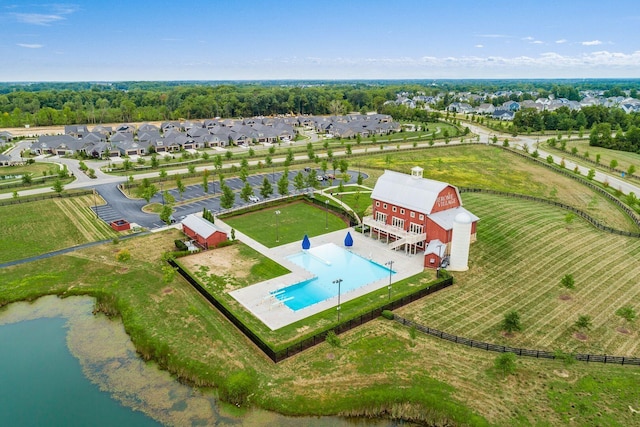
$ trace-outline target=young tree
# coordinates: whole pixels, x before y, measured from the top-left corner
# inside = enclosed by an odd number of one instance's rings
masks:
[[[352,154],[352,149],[351,144],[347,144],[345,148],[345,154],[349,156]]]
[[[219,154],[215,156],[214,161],[214,165],[215,169],[219,172],[222,168],[223,164],[223,160],[221,155]]]
[[[522,328],[520,321],[520,317],[518,311],[510,311],[504,315],[504,317],[501,323],[501,329],[509,333],[516,331],[520,331]]]
[[[574,289],[575,287],[575,281],[572,274],[566,274],[561,280],[561,285],[568,289]]]
[[[498,372],[500,372],[504,376],[510,375],[515,373],[516,365],[516,355],[510,352],[506,352],[501,354],[496,358],[494,362],[494,366]]]
[[[24,173],[21,179],[23,184],[28,185],[30,185],[31,184],[33,179],[33,175],[30,173]]]
[[[595,160],[596,164],[599,164],[601,159],[601,154],[596,154]]]
[[[229,160],[232,158],[233,154],[231,151],[231,150],[228,149],[225,153],[225,157],[228,161]]]
[[[610,161],[610,165],[609,165],[611,169],[615,169],[618,165],[618,161],[616,159],[613,159]]]
[[[627,169],[627,174],[630,178],[636,171],[636,168],[632,163]]]
[[[234,206],[235,200],[235,194],[231,188],[227,184],[221,184],[222,195],[220,199],[220,206],[224,209],[229,209]]]
[[[298,171],[294,178],[294,188],[295,188],[297,192],[302,192],[302,191],[306,186],[306,184],[304,176],[302,172]]]
[[[176,175],[176,187],[180,195],[181,200],[183,198],[183,194],[186,190],[186,188],[182,180],[180,175]]]
[[[159,176],[161,179],[161,181],[164,181],[168,176],[168,174],[166,170],[163,169],[159,171]]]
[[[265,176],[263,180],[263,182],[260,188],[260,193],[263,198],[266,199],[272,195],[273,193],[273,188],[267,177]]]
[[[203,190],[206,193],[208,193],[208,179],[210,175],[210,173],[207,168],[203,172],[202,180]]]
[[[289,184],[288,169],[286,168],[285,167],[284,172],[278,181],[277,185],[279,194],[284,196],[285,195],[289,194]]]
[[[190,174],[194,174],[195,172],[195,165],[191,164],[190,163],[187,167],[189,175]]]
[[[240,197],[243,201],[248,202],[250,196],[254,195],[254,191],[252,186],[247,182],[246,181],[242,188],[240,193]]]
[[[306,181],[307,187],[311,188],[315,188],[314,189],[318,187],[318,184],[317,173],[315,169],[311,169],[307,175],[306,177]]]
[[[592,325],[591,317],[587,315],[580,315],[575,323],[575,326],[580,329],[590,329]]]
[[[173,209],[171,204],[167,203],[165,203],[162,207],[162,209],[159,215],[160,219],[167,224],[170,224],[170,219],[173,213]]]
[[[54,181],[52,189],[59,195],[64,191],[64,185],[63,185],[61,180],[59,178]]]
[[[255,155],[255,150],[252,148],[250,148],[248,152],[248,156],[250,157],[254,157]]]
[[[241,167],[239,174],[239,178],[240,178],[242,182],[246,183],[248,180],[249,173],[247,167],[243,167],[245,166]]]
[[[596,172],[593,168],[588,170],[587,178],[590,180],[593,180],[595,176]]]
[[[358,172],[357,183],[358,185],[362,185],[363,183],[363,176],[359,173]]]

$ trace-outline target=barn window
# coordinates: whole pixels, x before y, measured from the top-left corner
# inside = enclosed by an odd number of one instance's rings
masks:
[[[424,215],[422,214],[419,215],[419,220],[424,220]]]
[[[415,212],[411,211],[410,213],[410,217],[413,218],[415,218]]]
[[[392,209],[393,212],[396,212],[397,211],[397,207],[395,206],[393,206]]]
[[[404,215],[405,213],[405,209],[400,209],[400,214]]]
[[[376,207],[379,207],[380,206],[380,202],[378,201],[376,201]]]
[[[383,205],[383,209],[387,209],[387,205],[385,202]]]

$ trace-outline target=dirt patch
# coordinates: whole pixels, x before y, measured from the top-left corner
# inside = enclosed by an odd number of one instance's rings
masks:
[[[214,274],[221,277],[232,277],[236,279],[244,279],[249,277],[254,261],[245,257],[241,256],[239,246],[234,245],[210,250],[180,258],[180,263],[193,273],[201,271],[207,274]],[[225,292],[234,291],[234,287],[227,285]]]
[[[333,353],[327,353],[326,358],[329,360],[334,360],[335,358],[335,354]]]
[[[173,293],[174,292],[173,288],[169,287],[165,287],[167,288],[162,289],[162,291],[161,291],[163,295],[168,295]]]
[[[512,332],[503,331],[501,334],[504,338],[512,338],[516,335]]]
[[[564,294],[559,296],[559,299],[563,301],[568,301],[573,299],[570,295]]]
[[[581,341],[585,341],[589,338],[588,337],[586,334],[578,332],[577,332],[573,334],[573,336],[574,338],[579,340]]]
[[[568,371],[564,370],[554,370],[553,373],[557,376],[563,378],[568,378],[570,375]]]
[[[627,335],[631,333],[629,330],[623,327],[619,327],[615,329],[617,330],[616,331],[622,334],[626,334]]]

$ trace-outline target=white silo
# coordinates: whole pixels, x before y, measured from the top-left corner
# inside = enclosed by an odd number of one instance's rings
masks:
[[[451,247],[450,258],[448,270],[455,271],[464,271],[468,270],[468,261],[471,235],[472,219],[466,212],[460,212],[455,217],[453,223]]]

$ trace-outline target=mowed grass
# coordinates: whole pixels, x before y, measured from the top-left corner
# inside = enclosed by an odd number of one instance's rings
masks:
[[[464,194],[465,206],[481,218],[478,224],[478,241],[471,246],[469,272],[454,273],[456,285],[399,311],[401,315],[453,334],[488,342],[533,349],[640,357],[639,325],[624,321],[614,313],[621,307],[630,305],[640,312],[640,265],[637,261],[640,254],[640,240],[604,233],[579,218],[568,224],[564,221],[566,211],[540,203],[482,194]],[[499,325],[506,313],[513,310],[520,314],[523,330],[511,337],[504,337]],[[594,326],[584,332],[586,339],[577,339],[574,325],[580,315],[590,316]],[[565,274],[573,274],[576,289],[570,290],[561,286],[560,281]]]
[[[9,205],[0,207],[0,213],[3,237],[0,241],[0,262],[5,262],[25,258],[84,243],[115,237],[117,233],[101,220],[96,218],[91,208],[93,201],[92,195],[68,198],[59,198],[21,204]]]
[[[587,151],[591,160],[595,161],[597,155],[600,154],[600,164],[609,166],[612,160],[616,160],[618,164],[617,169],[626,171],[630,165],[634,165],[637,171],[635,175],[640,174],[640,154],[638,153],[628,152],[608,149],[594,146],[590,146],[588,140],[569,140],[565,139],[567,153],[571,153],[572,148],[576,148],[578,150],[577,155],[584,156]],[[557,143],[555,147],[559,149],[559,145]]]
[[[197,385],[220,385],[239,370],[252,370],[258,383],[251,395],[251,405],[291,415],[355,415],[373,417],[391,414],[439,425],[564,425],[570,420],[576,425],[632,425],[637,420],[628,409],[629,404],[637,409],[640,388],[634,386],[640,379],[638,368],[580,363],[565,367],[561,362],[522,358],[517,361],[516,375],[504,378],[493,369],[496,354],[455,344],[419,333],[413,338],[409,329],[392,321],[377,319],[340,336],[340,344],[336,347],[324,343],[276,365],[269,360],[187,283],[178,276],[166,280],[162,271],[162,253],[174,249],[173,241],[183,235],[174,229],[123,241],[116,245],[109,243],[60,256],[4,269],[0,292],[0,305],[46,294],[89,294],[114,299],[126,328],[143,357],[156,359],[161,366]],[[132,254],[129,262],[118,262],[115,255],[124,248]]]
[[[577,181],[565,177],[545,167],[527,159],[497,147],[482,145],[459,145],[449,147],[420,150],[407,153],[399,152],[371,156],[357,161],[364,167],[371,166],[409,173],[412,167],[417,166],[424,168],[424,177],[450,183],[459,187],[480,188],[529,195],[562,202],[584,211],[604,224],[617,229],[628,231],[638,231],[637,226],[617,207],[598,193]],[[374,170],[365,170],[372,175],[370,179],[365,180],[366,185],[373,186],[377,177],[383,172]]]
[[[346,228],[347,224],[340,218],[331,212],[316,206],[301,201],[223,219],[225,223],[269,248],[297,241],[302,241],[305,234],[311,237]],[[276,211],[280,212],[276,216]]]

